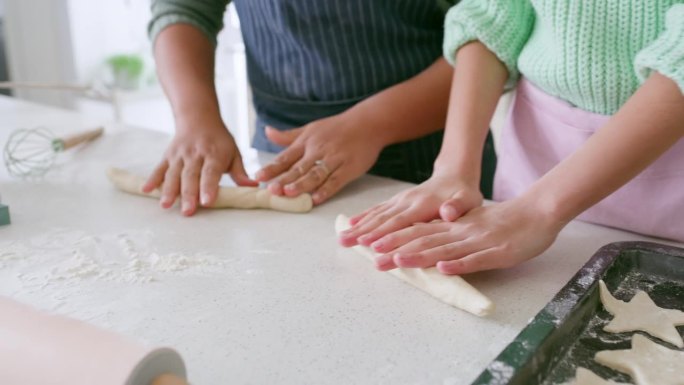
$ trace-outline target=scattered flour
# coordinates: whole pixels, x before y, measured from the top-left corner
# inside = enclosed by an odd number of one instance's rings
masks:
[[[492,376],[490,384],[495,385],[502,384],[506,384],[509,382],[515,371],[515,369],[509,365],[503,362],[499,361],[493,361],[488,367],[487,369]]]
[[[0,270],[10,268],[16,272],[16,277],[27,287],[45,287],[53,284],[68,285],[77,285],[84,280],[94,280],[129,283],[146,283],[160,280],[164,275],[175,274],[208,274],[217,271],[225,262],[217,256],[204,253],[161,253],[151,246],[152,233],[148,231],[130,232],[111,235],[91,235],[81,231],[69,230],[55,230],[46,234],[23,241],[0,242]]]

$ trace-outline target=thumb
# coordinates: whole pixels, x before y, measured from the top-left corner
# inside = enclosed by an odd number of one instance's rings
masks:
[[[440,207],[439,211],[441,219],[445,221],[452,222],[465,215],[471,210],[481,205],[482,203],[482,195],[477,191],[471,191],[463,190],[453,195],[450,199],[446,200]]]
[[[303,132],[304,128],[303,127],[287,130],[278,130],[270,126],[266,126],[265,132],[266,136],[269,140],[277,145],[282,146],[288,146],[294,142],[299,136]]]
[[[439,210],[440,216],[444,221],[452,222],[456,220],[460,217],[464,215],[474,207],[471,203],[467,202],[465,199],[458,197],[460,198],[452,198],[446,201],[441,205]]]
[[[255,187],[260,184],[256,181],[252,180],[247,174],[244,167],[241,157],[238,155],[236,155],[230,168],[229,173],[235,183],[239,186],[244,186]]]

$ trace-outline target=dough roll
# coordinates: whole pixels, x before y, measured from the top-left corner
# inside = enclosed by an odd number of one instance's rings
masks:
[[[296,197],[284,197],[271,194],[268,190],[254,187],[220,187],[218,193],[215,203],[209,207],[214,208],[256,209],[260,208],[286,212],[301,213],[309,212],[313,206],[313,202],[310,194],[302,194]],[[107,172],[108,179],[120,190],[132,194],[157,198],[161,197],[161,193],[158,188],[148,194],[142,193],[142,187],[145,182],[144,178],[119,168],[110,168]]]
[[[435,267],[422,269],[418,268],[397,268],[389,271],[389,273],[417,288],[450,305],[479,316],[489,315],[495,307],[493,302],[459,276],[449,276],[441,274]],[[335,224],[337,234],[351,227],[348,218],[343,215],[338,215]],[[368,247],[358,245],[353,247],[355,251],[371,260],[378,254]]]

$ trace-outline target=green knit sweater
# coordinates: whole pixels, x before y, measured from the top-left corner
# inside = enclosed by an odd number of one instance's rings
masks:
[[[456,51],[467,42],[477,40],[486,45],[506,66],[510,75],[507,88],[513,87],[520,74],[545,91],[587,111],[607,115],[615,113],[636,90],[652,71],[656,71],[674,80],[684,94],[684,1],[668,0],[464,0],[449,11],[445,23],[446,32],[444,46],[445,57],[453,64]]]

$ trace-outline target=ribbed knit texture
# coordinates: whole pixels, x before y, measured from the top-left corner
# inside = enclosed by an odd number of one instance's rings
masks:
[[[171,25],[180,23],[192,25],[202,31],[211,42],[216,46],[217,42],[217,36],[223,27],[223,18],[225,10],[231,0],[169,0],[159,1],[153,0],[151,3],[151,12],[153,16],[148,26],[148,33],[153,43],[157,36],[162,30]]]
[[[445,23],[444,55],[453,64],[457,49],[469,41],[479,40],[495,53],[509,70],[508,88],[515,84],[520,74],[548,93],[565,100],[587,111],[607,115],[615,113],[654,70],[672,79],[684,93],[684,1],[666,0],[465,0],[449,11]]]

